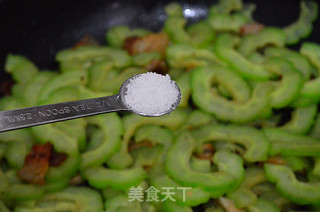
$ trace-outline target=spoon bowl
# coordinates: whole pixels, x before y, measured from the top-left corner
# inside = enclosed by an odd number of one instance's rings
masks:
[[[181,91],[179,87],[175,82],[175,81],[172,80],[170,81],[174,83],[174,86],[178,93],[176,101],[175,100],[174,104],[170,107],[171,108],[160,113],[149,114],[139,111],[133,109],[126,103],[125,98],[124,98],[127,93],[127,88],[130,81],[137,77],[139,77],[139,75],[136,75],[128,79],[124,82],[120,88],[119,95],[122,103],[124,107],[128,108],[128,110],[138,115],[148,117],[156,117],[164,115],[169,114],[174,110],[176,109],[179,104],[181,100]]]

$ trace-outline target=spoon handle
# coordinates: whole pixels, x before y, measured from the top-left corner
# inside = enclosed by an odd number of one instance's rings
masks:
[[[13,110],[3,111],[0,112],[0,132],[35,126],[39,125],[46,124],[78,118],[90,116],[105,113],[120,111],[129,111],[121,102],[120,95],[116,94],[117,95],[82,100],[67,102],[27,108]]]

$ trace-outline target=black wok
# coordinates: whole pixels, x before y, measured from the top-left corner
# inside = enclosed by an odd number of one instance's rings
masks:
[[[58,0],[34,0],[30,1],[6,0],[0,0],[0,67],[3,69],[5,58],[8,53],[21,54],[26,56],[42,69],[56,69],[57,66],[54,61],[54,56],[57,51],[72,46],[86,34],[91,35],[101,43],[105,43],[104,35],[108,28],[118,25],[128,25],[132,27],[141,27],[157,31],[162,27],[165,16],[163,8],[170,0],[142,0],[138,1],[130,0],[111,0],[107,1],[81,0],[76,1],[72,0],[56,1]],[[299,11],[299,0],[262,0],[256,1],[250,0],[249,2],[253,2],[258,6],[254,16],[258,21],[268,25],[283,26],[292,22],[297,18]],[[195,10],[195,16],[189,16],[190,21],[197,21],[205,16],[206,8],[217,1],[202,0],[184,1],[179,0],[183,5],[185,9],[189,8]],[[313,41],[320,41],[320,21],[318,20],[314,26],[314,30],[311,36],[308,40]],[[2,80],[8,77],[1,70],[0,75]]]

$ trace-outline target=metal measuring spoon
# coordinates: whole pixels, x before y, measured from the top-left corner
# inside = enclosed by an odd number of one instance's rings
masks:
[[[124,99],[130,79],[137,77],[137,75],[126,80],[122,85],[119,93],[112,96],[73,101],[34,107],[4,111],[0,111],[0,132],[2,132],[51,123],[63,121],[95,115],[112,112],[125,111],[132,112],[139,115],[152,117],[161,116],[169,113],[176,109],[180,102],[181,98],[181,93],[177,84],[175,82],[175,86],[179,93],[177,100],[169,110],[156,114],[147,114],[129,109]]]

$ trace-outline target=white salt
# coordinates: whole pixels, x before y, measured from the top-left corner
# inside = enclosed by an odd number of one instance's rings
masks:
[[[156,73],[148,72],[147,73],[135,76],[129,82],[127,86],[127,90],[125,95],[124,100],[127,106],[133,111],[147,115],[151,115],[161,114],[173,108],[174,104],[178,100],[179,96],[179,92],[175,85],[175,82],[171,80],[169,75],[164,76]]]

